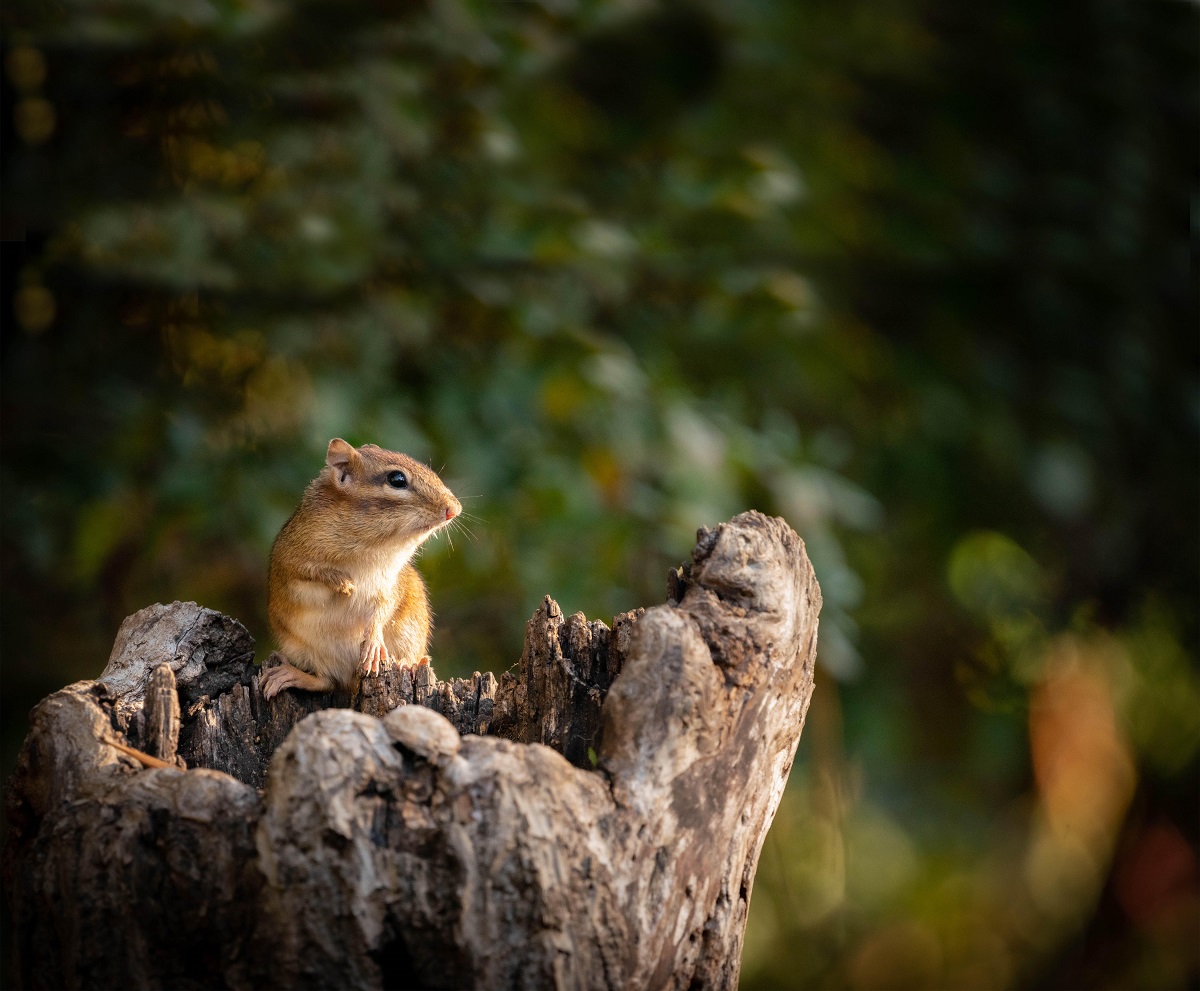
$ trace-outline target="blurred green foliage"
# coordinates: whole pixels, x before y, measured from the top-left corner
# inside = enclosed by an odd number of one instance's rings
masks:
[[[334,435],[404,450],[438,467],[471,514],[472,540],[429,546],[420,557],[439,617],[434,656],[441,675],[509,667],[519,655],[524,620],[545,592],[595,618],[662,599],[666,569],[688,553],[694,531],[751,506],[784,516],[804,537],[822,585],[821,676],[798,762],[761,862],[746,938],[745,987],[1189,987],[1197,981],[1198,523],[1200,420],[1195,274],[1185,230],[1197,176],[1196,8],[1172,3],[1009,4],[985,10],[939,0],[789,4],[786,0],[303,2],[13,0],[5,6],[3,457],[4,770],[10,769],[28,706],[66,681],[98,674],[120,619],[151,601],[191,598],[239,616],[266,647],[265,566],[269,545]]]

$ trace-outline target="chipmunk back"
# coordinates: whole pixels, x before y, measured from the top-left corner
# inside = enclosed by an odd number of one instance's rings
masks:
[[[408,456],[369,444],[356,448],[337,437],[328,446],[325,468],[307,487],[299,505],[273,543],[269,568],[268,617],[282,663],[264,670],[261,689],[268,699],[289,686],[312,691],[351,686],[358,675],[373,676],[390,660],[405,666],[425,662],[432,622],[426,586],[410,560],[422,543],[461,513],[461,505],[435,472]]]

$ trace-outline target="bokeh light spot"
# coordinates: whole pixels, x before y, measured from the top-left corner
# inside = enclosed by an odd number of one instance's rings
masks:
[[[28,93],[36,90],[44,83],[46,76],[46,63],[43,54],[35,48],[24,46],[13,49],[6,58],[6,68],[9,79],[17,90]]]
[[[1033,608],[1041,599],[1041,578],[1037,563],[1027,552],[1004,534],[989,531],[973,533],[959,540],[951,552],[948,568],[948,581],[955,597],[966,609],[989,619],[999,619],[1019,615]]]
[[[14,125],[18,134],[25,143],[32,145],[39,145],[47,141],[54,132],[57,120],[53,106],[48,100],[38,97],[20,99],[14,110]]]
[[[54,297],[50,291],[39,285],[28,285],[23,287],[15,294],[14,309],[17,322],[27,333],[34,334],[42,332],[52,324],[56,311],[56,305]]]

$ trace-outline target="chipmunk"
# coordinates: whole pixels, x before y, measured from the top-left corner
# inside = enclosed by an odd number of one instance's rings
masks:
[[[357,449],[338,437],[328,444],[325,467],[307,487],[299,505],[273,543],[269,567],[268,618],[283,662],[262,672],[261,688],[267,700],[289,686],[315,692],[353,685],[356,675],[376,675],[389,658],[404,666],[426,663],[432,619],[425,584],[410,559],[426,539],[461,513],[461,504],[433,471],[405,455],[368,444]]]

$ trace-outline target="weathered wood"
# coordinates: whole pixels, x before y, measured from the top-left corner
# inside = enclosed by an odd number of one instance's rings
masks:
[[[594,766],[595,745],[598,741],[603,700],[623,664],[628,648],[631,628],[644,609],[617,615],[611,629],[600,621],[588,621],[581,612],[564,619],[559,605],[548,596],[527,623],[525,644],[516,675],[507,672],[500,680],[493,734],[518,742],[546,744],[564,755],[574,765],[585,769]]]
[[[185,711],[201,696],[217,696],[245,678],[247,670],[253,666],[254,641],[244,626],[231,618],[189,602],[149,606],[127,618],[119,630],[108,662],[99,680],[106,685],[114,700],[119,719],[128,719],[143,707],[149,671],[161,663],[168,663],[179,685],[181,706]]]
[[[176,679],[169,664],[163,663],[154,669],[149,678],[143,707],[144,717],[143,731],[147,753],[169,764],[175,762],[180,728],[180,710]],[[182,770],[186,766],[180,758],[179,763]]]
[[[38,705],[10,787],[5,884],[12,905],[18,983],[32,987],[474,987],[671,988],[736,986],[743,929],[758,856],[791,766],[811,692],[820,593],[800,540],[783,522],[749,512],[700,535],[690,564],[671,575],[669,604],[617,617],[612,628],[563,613],[548,597],[531,619],[517,673],[440,682],[429,667],[386,671],[351,695],[285,693],[264,701],[248,633],[237,622],[190,603],[150,607],[125,621],[102,679],[69,686]],[[176,680],[178,753],[190,770],[146,769],[108,741],[172,755],[169,678]]]
[[[81,681],[54,694],[33,709],[30,730],[9,788],[9,832],[5,861],[5,885],[12,909],[15,985],[33,988],[249,987],[246,966],[254,961],[247,908],[258,900],[263,878],[256,865],[255,825],[263,807],[255,790],[212,770],[148,770],[104,741],[118,731],[117,707],[102,683]]]

